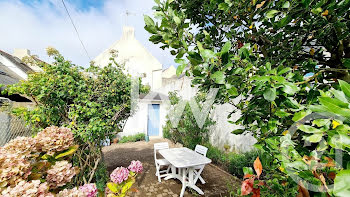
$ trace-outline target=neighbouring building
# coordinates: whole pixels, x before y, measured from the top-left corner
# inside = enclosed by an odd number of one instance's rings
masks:
[[[151,92],[147,95],[140,95],[138,105],[138,111],[131,117],[127,121],[121,136],[132,135],[138,133],[144,133],[152,137],[163,137],[162,127],[165,125],[166,117],[168,113],[168,92],[173,91],[177,91],[179,95],[185,100],[189,100],[195,95],[197,91],[196,87],[191,87],[191,78],[184,75],[176,76],[176,68],[173,66],[163,70],[163,66],[135,37],[135,32],[133,27],[124,27],[121,39],[97,56],[94,60],[95,65],[103,67],[109,64],[112,50],[117,52],[116,62],[124,64],[128,72],[133,76],[142,78],[142,84],[151,86]],[[244,151],[249,150],[256,141],[250,134],[240,135],[235,135],[230,133],[238,126],[229,123],[227,119],[228,114],[234,109],[234,105],[225,104],[223,105],[216,105],[210,116],[218,123],[211,128],[211,132],[210,139],[211,143],[222,148],[225,144],[230,146],[232,150]],[[240,113],[236,113],[232,118],[238,118]]]
[[[30,135],[30,129],[26,127],[24,121],[16,117],[12,116],[9,112],[11,107],[24,106],[29,106],[33,104],[31,100],[18,94],[10,95],[3,93],[2,92],[6,86],[17,83],[28,78],[28,74],[33,72],[37,72],[41,70],[38,66],[30,66],[22,62],[21,59],[26,56],[30,56],[30,50],[18,49],[20,50],[15,49],[13,56],[1,50],[0,51],[0,83],[3,87],[0,87],[0,146],[3,145],[10,140],[18,136]]]

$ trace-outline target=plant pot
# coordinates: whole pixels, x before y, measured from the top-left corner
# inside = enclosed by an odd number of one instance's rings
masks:
[[[147,134],[145,137],[145,141],[148,142],[149,142],[149,136]]]

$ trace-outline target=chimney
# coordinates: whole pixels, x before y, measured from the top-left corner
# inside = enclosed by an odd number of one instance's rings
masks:
[[[31,54],[30,55],[30,50],[26,49],[14,49],[14,51],[13,56],[14,56],[20,59],[21,61],[22,59],[22,58],[26,56],[30,56]]]
[[[134,38],[134,27],[128,26],[124,26],[123,29],[122,39],[126,40]]]

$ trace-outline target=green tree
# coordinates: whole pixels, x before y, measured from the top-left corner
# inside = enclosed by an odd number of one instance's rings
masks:
[[[122,130],[127,118],[132,114],[131,107],[131,76],[125,72],[123,65],[117,64],[112,57],[111,62],[108,66],[102,68],[92,65],[88,68],[84,68],[76,65],[67,60],[56,50],[52,48],[48,48],[48,55],[54,58],[53,64],[41,64],[42,72],[29,74],[28,79],[17,84],[8,86],[5,90],[8,94],[17,94],[24,95],[32,99],[35,103],[34,109],[22,108],[17,108],[13,110],[15,114],[24,118],[28,123],[32,125],[34,130],[38,131],[51,125],[64,126],[71,128],[80,147],[75,156],[75,162],[80,168],[80,174],[76,178],[77,183],[96,181],[100,189],[105,185],[103,180],[106,174],[101,151],[102,144],[106,139],[110,139]],[[146,89],[144,86],[140,86],[140,91],[145,93]],[[102,179],[102,183],[98,182]]]
[[[180,143],[189,148],[194,149],[197,144],[203,144],[208,143],[209,139],[210,126],[215,125],[215,120],[214,122],[208,114],[203,125],[201,128],[198,125],[191,109],[190,105],[186,102],[183,113],[182,113],[177,126],[173,125],[168,113],[167,118],[165,126],[163,128],[163,136],[169,139],[175,143]],[[184,102],[180,96],[178,96],[176,92],[169,92],[169,98],[171,106],[170,105],[170,110],[175,110],[178,106],[180,102]],[[200,93],[195,96],[196,101],[200,106],[200,110],[203,101],[205,98],[205,94]]]
[[[349,82],[350,54],[350,8],[350,0],[328,0],[314,1],[310,0],[272,1],[253,0],[249,1],[233,0],[172,0],[162,1],[156,0],[155,13],[156,21],[145,15],[145,29],[152,34],[149,40],[156,44],[161,44],[161,48],[170,48],[172,55],[176,56],[175,60],[178,64],[177,73],[181,74],[185,70],[186,74],[193,77],[192,84],[198,86],[200,90],[205,92],[213,87],[220,89],[216,102],[221,103],[230,103],[236,106],[242,115],[236,122],[230,122],[244,126],[244,129],[233,131],[236,135],[245,131],[253,132],[258,141],[257,147],[265,150],[266,158],[261,159],[266,170],[272,169],[272,173],[265,173],[264,178],[276,183],[288,181],[287,187],[295,188],[291,179],[275,169],[279,168],[283,169],[279,147],[281,138],[286,134],[286,130],[308,111],[310,105],[318,102],[318,97],[332,88],[339,89],[337,81],[341,79]],[[294,141],[302,145],[305,139],[301,137],[292,136]],[[301,148],[296,151],[304,151],[304,155],[310,156],[310,149]],[[275,186],[275,190],[285,193],[285,188],[281,186]],[[238,95],[240,99],[238,103],[232,102]]]

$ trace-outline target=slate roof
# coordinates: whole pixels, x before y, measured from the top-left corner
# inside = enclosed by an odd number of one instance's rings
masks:
[[[10,61],[16,65],[16,66],[22,70],[27,73],[32,72],[34,72],[34,70],[33,70],[27,65],[23,63],[20,59],[9,54],[1,50],[0,49],[0,54],[5,57]]]
[[[139,98],[142,99],[152,100],[159,101],[164,100],[168,100],[168,96],[165,95],[161,93],[150,91],[152,92],[150,92],[147,94],[140,94]]]

